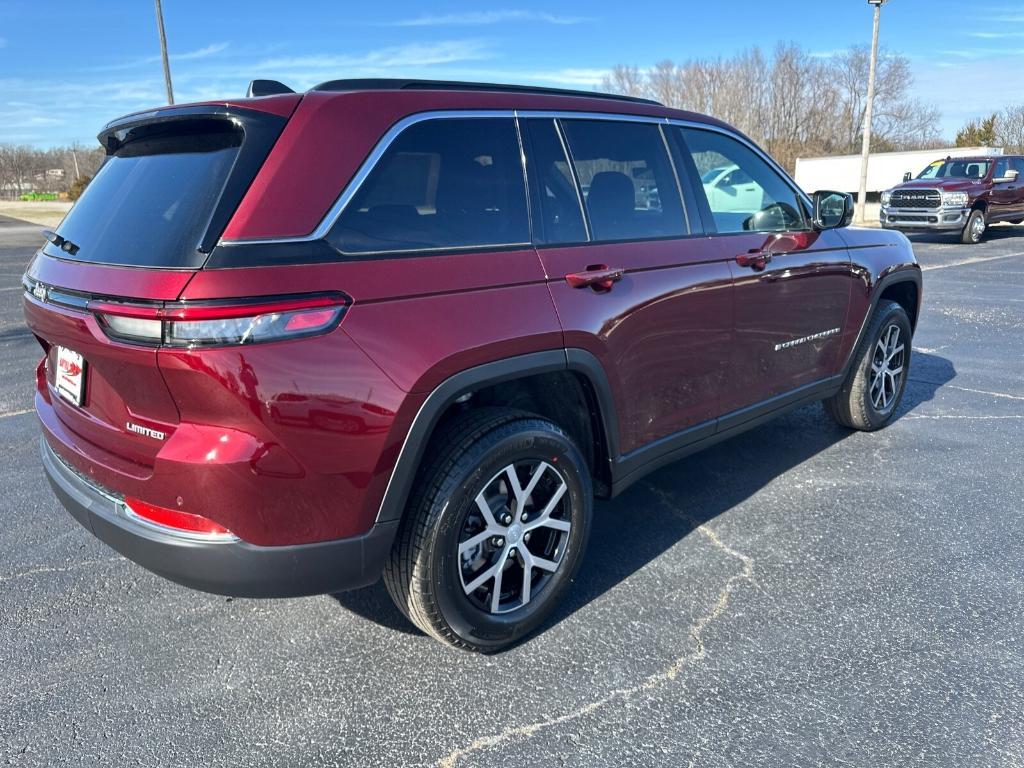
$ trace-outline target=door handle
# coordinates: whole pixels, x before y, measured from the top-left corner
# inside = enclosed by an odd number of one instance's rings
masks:
[[[625,270],[618,268],[612,268],[602,264],[588,266],[584,271],[566,274],[565,278],[569,285],[574,288],[590,287],[597,291],[610,291],[614,283],[622,279]]]
[[[749,267],[756,271],[762,271],[772,259],[772,253],[759,249],[752,249],[746,253],[735,256],[737,264],[743,267]]]

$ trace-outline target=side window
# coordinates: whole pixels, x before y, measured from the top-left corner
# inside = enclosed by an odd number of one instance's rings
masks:
[[[529,178],[534,228],[534,237],[537,242],[549,244],[581,242],[588,240],[578,190],[561,139],[558,134],[554,120],[535,118],[521,121],[527,146],[527,174]]]
[[[584,196],[593,240],[648,239],[686,234],[686,224],[675,177],[659,127],[650,123],[562,119],[576,173]]]
[[[394,140],[340,215],[331,239],[343,253],[362,253],[462,247],[524,244],[530,241],[525,186],[517,133],[512,118],[431,119],[411,125]]]
[[[680,134],[701,178],[706,180],[711,170],[726,171],[728,176],[722,182],[712,185],[705,180],[702,188],[718,232],[724,233],[750,231],[787,231],[807,228],[804,209],[795,191],[773,168],[745,144],[721,133],[701,129],[679,128]]]
[[[1009,160],[1006,158],[1001,158],[995,162],[995,168],[993,174],[993,179],[997,179],[1004,178],[1009,167]]]

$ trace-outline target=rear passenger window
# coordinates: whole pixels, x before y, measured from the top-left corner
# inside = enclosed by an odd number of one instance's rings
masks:
[[[363,253],[526,244],[530,241],[525,185],[517,133],[513,119],[497,118],[431,119],[411,125],[393,141],[340,216],[331,240],[344,253]]]
[[[537,242],[549,244],[581,242],[588,240],[579,195],[554,119],[528,119],[520,122],[529,138],[527,175],[530,181],[531,203],[533,207],[534,237]]]
[[[674,174],[659,127],[650,123],[576,120],[563,120],[563,124],[573,162],[584,198],[594,240],[648,239],[683,235],[687,230]]]
[[[786,231],[806,228],[802,206],[795,191],[769,164],[743,143],[716,131],[682,128],[680,132],[694,163],[717,230],[721,233],[733,233],[747,231]]]

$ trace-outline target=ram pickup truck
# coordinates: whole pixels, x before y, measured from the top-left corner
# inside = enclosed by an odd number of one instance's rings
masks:
[[[1020,178],[1024,171],[1024,156],[949,157],[932,162],[913,180],[909,172],[904,178],[904,183],[882,193],[880,219],[882,227],[908,232],[938,231],[959,233],[962,242],[968,244],[980,243],[989,224],[1002,222],[1017,223],[1024,221],[1024,181]]]

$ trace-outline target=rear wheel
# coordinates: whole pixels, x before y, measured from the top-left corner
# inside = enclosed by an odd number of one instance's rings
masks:
[[[986,230],[986,223],[984,211],[976,209],[972,211],[964,228],[961,235],[961,241],[966,244],[978,244],[982,239]]]
[[[906,312],[900,304],[892,301],[881,301],[875,311],[863,338],[855,351],[853,363],[840,391],[824,403],[827,411],[837,422],[850,428],[867,431],[879,430],[891,421],[903,396],[909,371],[911,348],[911,326]]]
[[[420,629],[445,643],[470,650],[490,652],[509,646],[536,628],[558,604],[577,571],[589,533],[592,502],[591,482],[585,461],[569,437],[556,425],[532,414],[501,408],[486,408],[457,417],[433,439],[427,453],[433,458],[421,469],[407,514],[385,570],[385,583],[396,604]]]

